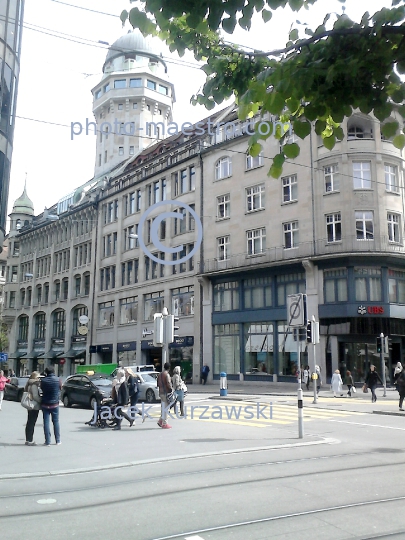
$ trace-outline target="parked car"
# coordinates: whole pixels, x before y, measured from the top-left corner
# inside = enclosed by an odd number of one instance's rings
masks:
[[[10,377],[10,383],[6,383],[4,395],[4,399],[9,400],[21,402],[21,401],[25,386],[29,378],[28,376],[24,377]]]
[[[135,374],[138,378],[139,393],[138,400],[141,401],[145,401],[149,403],[156,401],[160,401],[159,395],[159,391],[157,385],[157,379],[153,376],[145,372],[139,372]]]
[[[119,368],[117,367],[111,374],[112,377],[115,377],[118,370],[118,369],[127,368],[131,369],[134,373],[156,373],[156,377],[158,375],[158,371],[157,373],[153,365],[134,365],[132,366],[123,366]]]
[[[102,399],[111,397],[112,389],[112,378],[103,373],[96,373],[92,374],[78,374],[68,377],[62,386],[61,393],[61,400],[66,408],[75,405],[80,405],[94,408],[94,404],[98,402],[100,403]]]

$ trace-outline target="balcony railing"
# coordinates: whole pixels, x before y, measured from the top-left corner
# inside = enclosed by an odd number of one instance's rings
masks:
[[[282,246],[267,249],[260,253],[255,255],[249,255],[246,253],[242,253],[230,256],[227,260],[210,259],[205,260],[202,267],[200,264],[199,271],[200,274],[215,272],[219,272],[239,268],[243,268],[256,267],[268,264],[286,261],[298,260],[309,257],[321,257],[331,255],[348,254],[371,253],[378,254],[380,253],[405,254],[405,249],[403,244],[396,243],[389,241],[387,236],[376,237],[372,240],[360,240],[355,236],[343,237],[341,241],[333,242],[328,242],[327,239],[320,239],[315,242],[306,242],[300,243],[294,248],[286,249]]]

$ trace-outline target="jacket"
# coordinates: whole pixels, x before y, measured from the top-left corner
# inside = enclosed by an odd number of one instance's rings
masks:
[[[365,384],[371,388],[377,386],[377,385],[379,381],[382,385],[383,383],[380,377],[376,371],[369,371],[365,380]]]
[[[397,377],[396,382],[397,390],[401,392],[401,393],[405,391],[405,372],[403,371],[399,374],[398,375],[398,379]]]
[[[127,381],[129,396],[131,397],[136,395],[139,391],[137,378],[131,375],[130,374],[127,380]]]
[[[1,376],[0,379],[0,391],[3,391],[5,387],[5,384],[10,382],[10,379],[3,376]]]
[[[115,403],[120,406],[124,406],[128,404],[129,398],[128,387],[126,381],[124,381],[118,386],[118,385],[114,387],[113,392],[113,396],[114,403]]]
[[[41,408],[42,397],[40,393],[39,386],[40,388],[40,381],[38,380],[33,380],[29,379],[25,387],[26,391],[30,393],[35,404],[32,410],[40,410]]]
[[[182,387],[182,379],[180,375],[178,374],[174,374],[172,378],[172,386],[174,390],[180,390]]]
[[[345,380],[345,384],[348,386],[352,386],[354,385],[353,376],[351,375],[346,375]]]
[[[58,378],[53,373],[41,379],[42,401],[41,405],[47,407],[52,406],[54,407],[59,405],[59,400],[60,382]]]

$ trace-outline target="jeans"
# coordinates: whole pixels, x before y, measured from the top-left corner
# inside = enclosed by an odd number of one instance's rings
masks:
[[[352,385],[348,384],[350,385],[346,385],[348,386],[348,393],[349,397],[351,397],[351,393]]]
[[[161,399],[161,419],[160,417],[161,424],[166,424],[167,422],[167,412],[165,409],[169,406],[169,402],[167,400],[167,395],[165,394],[159,394]]]
[[[405,391],[401,391],[400,393],[399,391],[399,408],[402,408],[404,399],[405,399]]]
[[[43,416],[44,427],[45,443],[49,445],[51,443],[50,420],[50,416],[52,417],[53,429],[56,443],[60,443],[60,436],[59,413],[59,406],[51,409],[42,408]]]
[[[4,396],[4,390],[0,390],[0,411],[1,409],[2,403]]]
[[[26,442],[33,442],[33,438],[35,425],[38,417],[39,411],[40,410],[28,410],[28,417],[25,429]]]
[[[373,402],[377,401],[377,398],[375,393],[376,387],[377,386],[371,386],[369,387],[371,391],[372,401]]]

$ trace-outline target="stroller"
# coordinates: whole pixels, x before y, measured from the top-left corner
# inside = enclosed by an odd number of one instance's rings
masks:
[[[105,398],[100,401],[97,400],[96,415],[96,419],[94,418],[94,414],[88,422],[85,422],[85,425],[88,425],[92,427],[96,427],[102,429],[112,427],[114,426],[114,419],[107,419],[101,418],[101,410],[103,406],[109,406],[113,402],[112,398]]]

